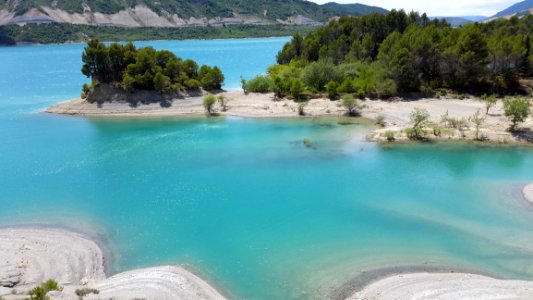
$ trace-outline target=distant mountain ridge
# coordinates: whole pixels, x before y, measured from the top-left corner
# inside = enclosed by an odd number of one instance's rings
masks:
[[[328,2],[328,3],[321,5],[325,8],[332,11],[338,12],[342,14],[363,15],[374,13],[385,14],[389,11],[380,7],[374,6],[370,6],[358,3],[350,4],[341,4],[334,2]]]
[[[495,15],[490,18],[493,18],[511,16],[519,13],[524,11],[528,11],[532,9],[533,7],[533,0],[527,0],[520,2],[513,5],[499,12]]]
[[[327,21],[332,17],[344,15],[362,15],[375,12],[386,13],[387,11],[381,8],[359,4],[346,5],[331,3],[327,5],[321,5],[305,0],[162,0],[155,1],[145,0],[0,0],[0,25],[11,24],[40,23],[64,23],[94,25],[104,25],[134,27],[169,27],[192,26],[221,26],[239,24],[253,24],[258,25],[277,24],[318,25]]]

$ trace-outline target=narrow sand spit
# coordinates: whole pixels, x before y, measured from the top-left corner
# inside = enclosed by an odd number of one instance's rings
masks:
[[[163,106],[159,103],[132,105],[126,102],[119,102],[91,103],[82,99],[75,99],[70,101],[59,103],[47,109],[45,112],[59,114],[94,116],[104,116],[145,117],[152,117],[169,116],[184,117],[205,116],[205,111],[202,102],[202,97],[188,97],[183,99],[176,99],[168,103],[163,104]],[[298,117],[298,104],[293,101],[285,99],[279,100],[275,99],[273,94],[258,94],[252,93],[245,95],[241,92],[228,92],[223,94],[228,100],[227,111],[223,111],[219,105],[215,105],[216,112],[223,116],[235,116],[251,118],[277,118]],[[338,102],[334,102],[324,99],[315,99],[310,101],[305,107],[305,111],[309,116],[328,115],[339,115],[345,112]]]
[[[412,273],[414,274],[396,275],[388,277],[370,284],[360,291],[347,298],[347,300],[407,300],[411,299],[422,300],[489,300],[504,299],[527,300],[533,299],[533,282],[499,280],[479,275],[455,273]]]
[[[82,288],[92,288],[99,291],[98,295],[89,295],[84,299],[169,299],[225,299],[220,293],[196,275],[179,266],[164,266],[130,271],[105,278],[103,252],[97,244],[84,236],[80,234],[64,230],[47,228],[6,228],[0,230],[0,295],[6,299],[21,299],[32,288],[49,279],[54,279],[64,288],[62,292],[50,292],[51,299],[78,299],[75,290]]]

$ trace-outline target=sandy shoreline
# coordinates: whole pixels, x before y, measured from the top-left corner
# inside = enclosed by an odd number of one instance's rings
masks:
[[[363,106],[362,117],[372,120],[383,117],[385,126],[377,128],[368,134],[367,139],[376,142],[388,142],[387,133],[394,132],[394,142],[409,142],[404,130],[410,127],[410,113],[416,108],[427,110],[430,116],[431,125],[426,128],[429,140],[444,141],[450,140],[459,141],[476,141],[475,127],[467,119],[479,111],[485,119],[479,131],[479,137],[483,138],[482,143],[491,144],[531,145],[533,137],[527,130],[521,133],[511,133],[507,131],[510,123],[503,113],[503,105],[501,101],[486,114],[485,103],[479,99],[462,99],[448,98],[444,99],[429,98],[412,101],[401,99],[394,101],[370,100],[360,101]],[[81,98],[59,103],[45,110],[49,113],[69,115],[107,117],[140,117],[144,118],[157,117],[172,117],[187,118],[206,117],[202,103],[202,96],[177,99],[165,104],[155,103],[134,105],[124,102],[89,103]],[[219,116],[230,116],[248,118],[302,118],[298,113],[298,103],[285,99],[278,100],[271,94],[260,94],[252,93],[245,95],[240,91],[230,91],[222,94],[228,99],[228,106],[226,111],[222,111],[219,105],[215,105],[215,110]],[[344,117],[346,110],[339,101],[330,101],[329,99],[321,98],[308,101],[304,109],[306,117],[323,117],[327,116]],[[461,129],[445,127],[441,122],[442,116],[447,113],[450,118],[465,121],[467,125]],[[528,118],[521,126],[527,129],[533,128],[533,118]],[[436,135],[435,128],[439,128]]]
[[[359,291],[346,298],[348,300],[373,300],[406,299],[429,300],[437,299],[444,300],[470,299],[475,300],[510,299],[533,299],[533,282],[513,280],[501,280],[479,275],[464,273],[412,273],[404,274],[392,275],[376,281],[368,285]]]
[[[129,271],[106,278],[104,253],[98,244],[82,234],[62,229],[38,227],[15,227],[13,228],[0,228],[0,296],[6,299],[24,299],[30,289],[49,279],[55,279],[64,289],[60,292],[50,292],[51,299],[78,299],[75,292],[78,288],[93,288],[98,290],[100,294],[86,297],[84,299],[131,299],[135,298],[152,299],[226,299],[218,291],[195,274],[180,266],[163,266]]]

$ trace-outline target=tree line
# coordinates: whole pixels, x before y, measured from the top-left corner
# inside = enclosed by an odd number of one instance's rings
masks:
[[[277,55],[277,64],[268,68],[268,76],[258,77],[247,82],[247,90],[252,91],[271,91],[281,95],[291,95],[296,98],[304,91],[311,93],[327,92],[331,99],[335,99],[341,94],[348,93],[363,97],[390,97],[400,94],[421,93],[425,96],[432,96],[442,89],[449,89],[477,94],[513,94],[519,92],[519,78],[533,75],[533,57],[532,48],[533,15],[520,18],[500,19],[484,24],[469,24],[455,29],[443,20],[431,20],[425,15],[394,10],[386,15],[375,14],[366,16],[345,17],[335,20],[304,37],[296,33]]]
[[[151,47],[137,48],[131,43],[123,44],[113,43],[108,46],[97,40],[90,40],[84,50],[82,56],[83,65],[81,70],[84,75],[92,79],[92,86],[83,86],[85,94],[98,83],[110,84],[116,87],[132,92],[136,90],[153,90],[162,93],[177,91],[196,90],[200,88],[207,90],[220,90],[224,81],[224,76],[219,68],[202,65],[200,68],[195,61],[189,59],[183,60],[170,51],[164,50],[156,50]]]

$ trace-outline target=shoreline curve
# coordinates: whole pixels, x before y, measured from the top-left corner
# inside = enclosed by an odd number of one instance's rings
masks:
[[[117,274],[106,279],[104,253],[98,243],[79,233],[62,229],[47,227],[9,227],[0,229],[0,295],[6,299],[19,299],[21,295],[26,295],[30,289],[49,279],[55,279],[64,289],[60,292],[49,292],[50,299],[77,299],[76,289],[83,288],[93,288],[99,291],[98,298],[129,299],[135,298],[156,299],[213,299],[222,300],[227,299],[211,285],[184,267],[176,265],[162,266],[133,270]],[[89,294],[85,299],[92,299]]]

